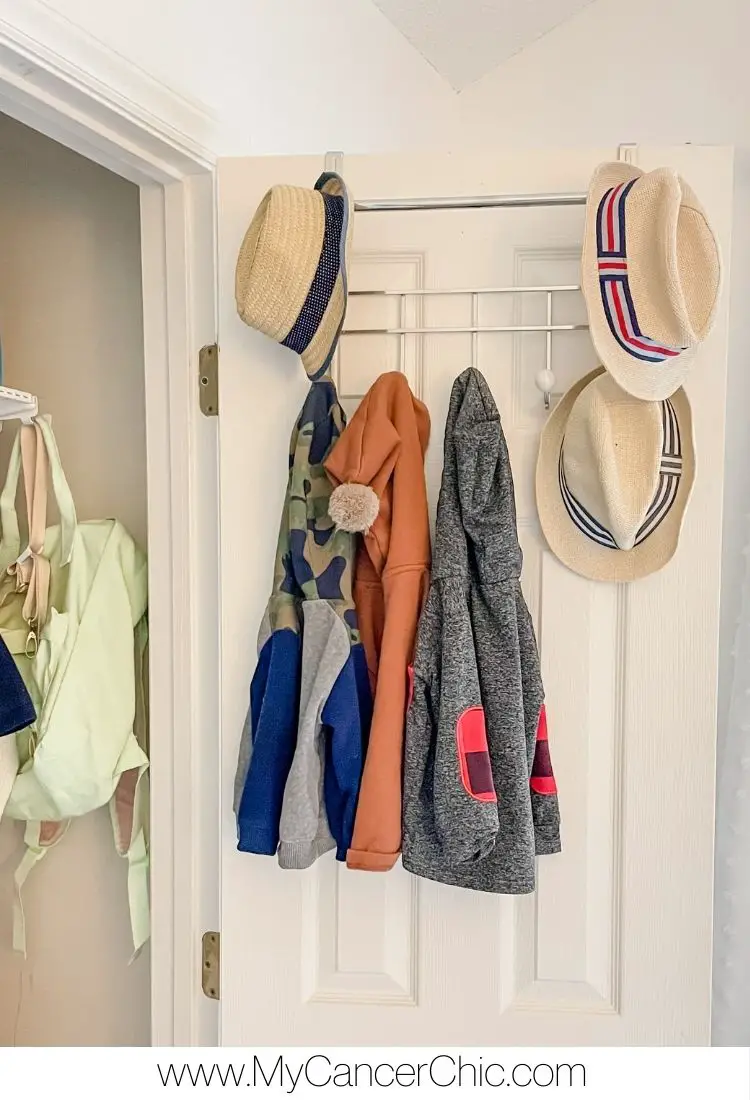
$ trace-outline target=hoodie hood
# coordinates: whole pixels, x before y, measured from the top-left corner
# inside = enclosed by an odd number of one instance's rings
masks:
[[[452,389],[444,441],[444,469],[438,506],[432,575],[435,580],[474,574],[482,582],[491,583],[521,577],[522,555],[517,536],[514,488],[507,446],[498,410],[486,380],[479,371],[470,367],[457,378]]]
[[[430,419],[426,406],[412,394],[406,377],[397,371],[380,375],[369,391],[324,465],[336,488],[330,498],[330,515],[340,531],[362,532],[372,568],[379,577],[386,569],[417,565],[430,566],[430,544],[426,489],[423,468],[430,431]]]
[[[312,384],[291,436],[289,460],[289,477],[277,551],[272,599],[277,596],[275,607],[284,626],[293,628],[299,621],[298,603],[304,600],[327,600],[347,624],[352,634],[357,633],[352,593],[352,575],[354,555],[354,539],[350,533],[336,529],[328,511],[331,484],[322,463],[343,431],[345,420],[332,379],[327,378]]]

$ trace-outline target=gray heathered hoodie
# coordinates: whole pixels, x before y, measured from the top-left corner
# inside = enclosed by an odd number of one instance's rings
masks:
[[[414,874],[459,886],[500,893],[527,893],[535,889],[535,855],[560,851],[558,799],[548,751],[543,689],[533,625],[519,585],[522,557],[518,542],[512,474],[499,414],[486,381],[478,371],[469,368],[453,383],[444,444],[444,469],[438,508],[431,589],[420,622],[415,656],[413,699],[408,713],[405,744],[403,865]]]

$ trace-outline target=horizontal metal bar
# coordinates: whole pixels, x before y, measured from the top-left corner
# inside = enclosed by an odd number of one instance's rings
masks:
[[[527,325],[505,326],[471,326],[449,327],[407,328],[370,328],[344,329],[341,335],[376,335],[380,334],[397,335],[424,335],[458,333],[480,333],[555,332],[587,330],[589,326],[585,324],[569,324],[567,325]]]
[[[473,295],[477,294],[492,295],[524,293],[522,294],[565,292],[576,292],[581,290],[580,285],[569,285],[531,286],[516,286],[502,287],[445,289],[431,288],[363,290],[349,290],[349,296],[390,296],[403,297],[422,296]]]
[[[386,212],[461,209],[551,207],[584,206],[587,200],[586,193],[551,193],[547,194],[456,196],[425,198],[374,199],[356,200],[354,206],[357,212]]]

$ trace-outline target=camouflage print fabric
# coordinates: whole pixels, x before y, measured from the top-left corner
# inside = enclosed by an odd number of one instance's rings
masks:
[[[273,589],[259,633],[257,662],[250,689],[250,705],[240,744],[235,790],[239,850],[272,856],[277,853],[282,867],[303,868],[334,845],[338,860],[344,860],[350,844],[372,709],[366,660],[360,640],[352,596],[355,535],[336,530],[327,513],[332,486],[322,464],[344,428],[345,419],[331,378],[313,382],[292,434],[287,487],[278,540]]]
[[[327,377],[312,384],[290,440],[289,475],[276,555],[273,590],[268,607],[271,629],[301,629],[299,603],[304,600],[326,600],[346,624],[353,645],[359,641],[352,593],[355,535],[336,530],[328,514],[328,507],[332,486],[322,463],[345,427],[345,415],[339,403],[333,380]]]

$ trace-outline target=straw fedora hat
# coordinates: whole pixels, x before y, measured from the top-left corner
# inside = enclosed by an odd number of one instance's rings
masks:
[[[313,189],[281,184],[271,188],[261,202],[244,237],[237,260],[235,286],[237,311],[245,323],[298,353],[310,378],[316,380],[324,376],[329,368],[343,324],[347,301],[347,266],[352,224],[350,195],[341,177],[333,173],[323,173]]]
[[[698,347],[710,331],[715,315],[721,280],[721,266],[718,242],[700,203],[686,182],[673,169],[663,168],[647,173],[627,163],[615,162],[601,165],[595,172],[589,188],[582,260],[582,286],[586,301],[592,338],[601,361],[624,390],[645,400],[661,400],[669,396],[684,383]]]
[[[602,367],[579,380],[560,401],[543,428],[536,474],[536,497],[541,526],[551,550],[569,569],[592,580],[631,581],[661,569],[675,553],[694,479],[695,457],[690,404],[683,388],[662,401],[646,402],[627,394]]]

